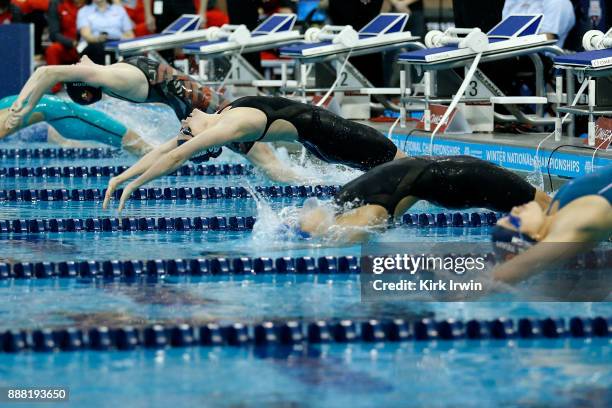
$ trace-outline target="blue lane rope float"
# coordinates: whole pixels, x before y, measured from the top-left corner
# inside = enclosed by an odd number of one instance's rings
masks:
[[[0,220],[0,233],[26,234],[86,232],[113,232],[117,231],[132,232],[171,231],[251,231],[257,218],[250,216],[222,216],[198,217],[163,217],[83,218],[16,219],[8,220]],[[474,228],[494,225],[501,215],[491,212],[482,212],[462,213],[415,214],[405,214],[395,225],[425,229],[450,227],[457,228]]]
[[[131,280],[141,278],[172,276],[242,275],[273,274],[356,274],[360,272],[360,263],[358,258],[354,256],[326,256],[317,258],[306,256],[304,257],[281,257],[277,258],[261,257],[244,257],[228,258],[224,257],[189,259],[114,260],[94,261],[30,262],[19,262],[11,264],[0,262],[0,280],[7,279],[18,279],[22,280],[54,278],[81,278],[124,279]]]
[[[241,186],[229,186],[227,187],[171,187],[161,188],[157,187],[147,188],[142,187],[131,194],[130,200],[141,201],[196,200],[219,199],[239,199],[252,197],[247,189]],[[106,189],[90,188],[78,189],[20,189],[0,190],[0,201],[101,201],[104,197]],[[321,185],[311,186],[276,186],[255,186],[255,191],[263,196],[270,198],[297,197],[317,197],[324,198],[334,196],[339,190],[341,186],[325,186]],[[112,197],[119,199],[123,193],[123,189],[117,189]]]
[[[36,167],[10,167],[0,168],[0,177],[11,178],[85,178],[112,177],[122,173],[130,167],[128,166],[40,166]],[[245,175],[252,174],[254,166],[242,164],[231,164],[224,163],[220,164],[197,165],[189,164],[183,166],[170,175],[181,176],[216,176]]]
[[[25,280],[55,278],[77,278],[111,280],[117,279],[134,280],[142,278],[162,278],[166,276],[190,276],[195,277],[215,275],[227,276],[234,275],[296,274],[301,275],[343,275],[360,273],[362,261],[359,257],[350,256],[292,257],[286,256],[277,258],[263,257],[212,257],[189,259],[111,260],[96,261],[92,260],[52,262],[17,262],[12,264],[0,262],[0,280],[13,279]],[[612,262],[612,258],[609,253],[599,253],[591,251],[576,257],[569,266],[582,269],[601,270],[610,266]],[[493,263],[496,257],[493,253],[465,254],[474,257],[479,256],[485,258],[487,263]]]
[[[109,158],[116,157],[120,151],[116,149],[106,148],[10,148],[8,149],[0,149],[0,159],[29,158]]]
[[[334,343],[376,343],[416,341],[491,340],[528,339],[609,338],[612,330],[612,318],[598,316],[593,318],[572,317],[568,319],[558,318],[536,318],[477,320],[464,321],[451,319],[443,320],[424,319],[411,321],[401,319],[356,321],[340,319],[309,321],[291,320],[276,322],[269,321],[253,324],[234,323],[230,324],[209,323],[199,326],[180,324],[168,326],[157,324],[140,327],[126,326],[113,328],[99,327],[84,329],[71,327],[59,329],[9,330],[0,333],[0,352],[13,353],[29,351],[37,352],[129,350],[221,346],[282,347],[309,344]]]

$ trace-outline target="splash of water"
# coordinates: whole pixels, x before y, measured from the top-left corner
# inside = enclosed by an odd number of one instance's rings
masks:
[[[176,135],[180,127],[180,123],[176,117],[174,112],[167,106],[158,104],[136,104],[108,97],[91,106],[106,113],[137,133],[142,136],[144,140],[153,145],[159,145]]]
[[[526,176],[526,180],[533,186],[539,190],[544,191],[544,176],[542,172],[542,168],[539,162],[540,161],[539,157],[534,157],[534,167],[532,171]]]
[[[277,157],[284,163],[286,163],[291,169],[304,183],[311,184],[324,184],[328,185],[333,184],[343,185],[363,174],[361,171],[337,164],[329,164],[313,160],[311,155],[292,156],[285,147],[279,147],[275,149]]]
[[[287,246],[291,246],[291,241],[296,241],[297,239],[294,229],[299,223],[301,208],[294,206],[285,207],[278,211],[274,210],[266,199],[259,195],[249,183],[244,186],[256,202],[256,216],[257,220],[253,228],[251,236],[251,243],[255,248],[260,247],[263,249],[269,248],[271,243],[276,245]]]

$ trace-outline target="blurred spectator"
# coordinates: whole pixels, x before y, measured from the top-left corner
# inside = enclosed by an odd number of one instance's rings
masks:
[[[573,5],[569,0],[506,0],[503,11],[503,17],[513,14],[544,14],[540,32],[548,35],[550,39],[556,39],[559,46],[563,47],[566,39],[576,22]]]
[[[134,24],[134,35],[137,37],[155,33],[156,28],[155,21],[152,12],[152,0],[113,0],[114,4],[124,7],[129,17]]]
[[[423,4],[423,0],[389,0],[389,4],[388,8],[391,10],[386,10],[383,5],[383,11],[389,11],[406,13],[410,14],[410,17],[406,29],[416,36],[423,37],[426,31]]]
[[[22,22],[29,23],[34,25],[34,40],[35,54],[39,56],[43,54],[42,41],[42,37],[44,30],[47,25],[46,13],[47,13],[49,6],[49,0],[13,0],[13,4],[20,8],[23,18]]]
[[[49,30],[49,37],[52,42],[47,48],[45,53],[47,64],[52,65],[71,64],[77,62],[79,58],[76,48],[77,44],[77,15],[80,8],[85,5],[85,0],[51,0],[48,16]]]
[[[294,13],[297,9],[297,0],[261,0],[261,7],[264,15],[270,15],[276,13]]]
[[[484,33],[490,30],[502,20],[502,11],[504,7],[504,0],[453,0],[453,10],[455,26],[459,28],[480,28]]]
[[[20,9],[11,3],[10,0],[0,0],[0,24],[18,23],[22,22],[23,17]]]
[[[212,27],[214,26],[219,27],[225,24],[229,23],[229,15],[217,7],[217,0],[208,0],[207,8],[205,16],[205,27]]]
[[[576,18],[576,24],[570,32],[563,46],[567,49],[575,51],[583,51],[582,38],[587,31],[596,29],[606,32],[610,25],[609,20],[606,14],[612,10],[612,3],[606,5],[606,0],[571,0]]]
[[[105,58],[104,43],[108,40],[115,40],[135,37],[132,30],[133,24],[123,7],[111,4],[105,0],[92,0],[92,3],[83,7],[78,11],[77,20],[77,28],[81,37],[81,42],[78,47],[82,49],[81,54],[89,56],[92,61],[99,64],[105,64]]]
[[[153,12],[156,22],[156,28],[157,32],[161,32],[174,21],[183,14],[196,14],[196,6],[199,11],[202,4],[205,8],[208,2],[205,0],[200,1],[196,0],[164,0],[162,1],[154,1],[153,6]],[[198,14],[203,15],[203,12]]]

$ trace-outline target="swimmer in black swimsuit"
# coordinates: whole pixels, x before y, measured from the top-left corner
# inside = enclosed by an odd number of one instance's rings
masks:
[[[135,57],[107,66],[95,64],[85,55],[78,64],[62,66],[44,66],[37,69],[29,79],[10,108],[11,114],[4,125],[9,130],[19,127],[22,122],[34,109],[43,95],[59,82],[65,83],[68,94],[75,103],[86,105],[99,101],[104,93],[114,97],[136,103],[162,103],[171,107],[179,120],[185,119],[193,109],[200,109],[206,112],[213,113],[226,103],[223,98],[212,89],[201,85],[167,65],[144,57]]]
[[[254,164],[259,167],[272,179],[283,182],[296,181],[296,177],[271,154],[261,150],[262,142],[288,141],[302,143],[307,150],[326,162],[339,163],[366,171],[378,165],[406,156],[391,141],[373,128],[344,119],[324,109],[278,97],[245,97],[237,100],[214,116],[196,109],[189,118],[183,121],[183,129],[173,145],[171,140],[150,153],[151,157],[156,153],[155,161],[146,156],[125,172],[111,181],[104,204],[105,209],[114,190],[122,183],[133,177],[139,176],[126,186],[119,205],[120,211],[131,193],[145,183],[172,172],[188,160],[193,159],[201,161],[218,156],[221,148],[225,146],[244,155]]]
[[[486,208],[496,211],[508,211],[514,206],[537,200],[543,208],[551,201],[545,193],[537,190],[519,176],[492,163],[468,156],[435,156],[433,157],[411,157],[398,160],[377,167],[345,185],[335,198],[335,205],[341,209],[341,213],[333,216],[322,207],[318,207],[304,213],[300,222],[301,231],[311,235],[321,236],[340,231],[343,237],[339,239],[350,241],[360,241],[367,238],[367,227],[381,227],[386,225],[388,219],[402,214],[419,200],[425,200],[437,205],[451,209]]]
[[[496,251],[506,262],[493,271],[494,278],[509,283],[515,283],[526,279],[541,271],[546,270],[579,254],[590,250],[603,241],[609,241],[612,237],[612,165],[608,165],[595,172],[575,179],[567,184],[557,192],[548,208],[544,209],[532,202],[513,208],[509,216],[501,219],[491,233]]]

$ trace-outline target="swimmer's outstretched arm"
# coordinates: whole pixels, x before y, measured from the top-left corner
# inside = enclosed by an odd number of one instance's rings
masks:
[[[245,157],[254,165],[262,170],[268,178],[274,181],[282,183],[299,183],[307,181],[299,176],[286,164],[279,159],[273,150],[268,144],[256,142]]]
[[[133,192],[141,186],[153,180],[168,174],[176,170],[191,158],[211,148],[220,147],[232,142],[243,141],[251,141],[257,138],[262,131],[257,128],[254,134],[250,125],[241,122],[237,115],[227,114],[227,117],[220,121],[214,126],[198,134],[190,140],[183,144],[164,154],[151,166],[142,174],[125,187],[120,200],[118,211],[122,211],[127,200]]]
[[[153,165],[165,154],[169,152],[177,146],[177,139],[176,137],[169,140],[163,144],[157,147],[145,155],[137,162],[121,174],[110,179],[105,196],[103,204],[103,208],[106,209],[115,190],[126,181],[143,173],[149,169]]]
[[[4,124],[7,129],[17,128],[20,125],[24,117],[28,115],[36,106],[44,94],[58,82],[82,81],[95,86],[100,86],[112,89],[122,89],[130,86],[131,79],[122,72],[117,72],[113,66],[105,66],[93,64],[76,64],[78,65],[55,66],[44,66],[37,69],[28,80],[17,98],[10,109],[11,113]]]
[[[590,208],[576,208],[580,212],[570,211],[558,219],[546,238],[528,250],[497,267],[493,271],[493,279],[507,283],[514,284],[523,281],[537,274],[562,264],[576,256],[593,248],[609,236],[612,230],[612,212],[608,203],[600,206],[590,206]]]

